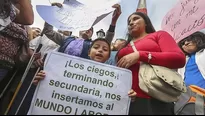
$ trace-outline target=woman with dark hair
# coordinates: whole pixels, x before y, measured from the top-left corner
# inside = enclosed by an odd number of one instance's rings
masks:
[[[185,67],[178,70],[179,73],[181,74],[185,81],[185,83],[187,86],[191,85],[195,85],[205,89],[205,60],[204,62],[205,54],[205,50],[204,52],[205,46],[205,34],[201,32],[196,32],[191,35],[185,38],[178,43],[181,49],[183,50],[187,57],[186,58],[186,62],[187,60]]]
[[[128,41],[125,47],[121,49],[118,53],[117,57],[118,59],[117,66],[120,67],[130,69],[132,72],[132,89],[135,91],[136,95],[135,100],[132,101],[130,105],[130,109],[129,114],[132,115],[140,115],[138,114],[147,115],[158,115],[156,114],[165,115],[169,115],[173,114],[173,103],[166,103],[153,98],[149,95],[144,92],[140,89],[139,84],[138,74],[140,66],[140,62],[149,63],[149,64],[163,66],[172,69],[182,68],[185,64],[185,56],[178,46],[177,45],[173,38],[167,32],[163,31],[158,31],[156,32],[148,16],[147,15],[140,12],[135,12],[129,16],[127,21],[128,25]],[[134,44],[134,48],[135,46],[138,52],[134,52],[132,47],[130,44],[131,40]]]

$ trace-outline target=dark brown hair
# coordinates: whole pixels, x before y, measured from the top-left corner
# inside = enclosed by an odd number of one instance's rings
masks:
[[[146,25],[145,32],[149,34],[150,33],[156,32],[153,26],[149,17],[145,14],[141,12],[135,12],[133,13],[129,16],[127,20],[127,25],[129,21],[129,18],[133,15],[137,15],[141,16],[144,20]],[[132,37],[129,33],[128,31],[127,36],[127,43],[124,45],[127,46],[129,44],[132,39]]]
[[[95,42],[99,41],[103,41],[106,42],[109,47],[108,46],[109,50],[109,57],[111,53],[111,49],[110,44],[107,39],[103,38],[98,38],[94,40],[91,45],[90,48],[91,50],[92,46],[96,43]],[[90,51],[90,50],[89,49],[89,51]]]
[[[129,18],[133,15],[138,15],[142,17],[143,18],[146,25],[145,32],[149,34],[149,33],[153,33],[156,32],[153,25],[152,24],[150,18],[145,14],[141,12],[135,12],[133,13],[129,16],[127,20],[127,25],[129,22]],[[115,57],[116,61],[119,59],[117,59],[118,57],[117,56],[120,50],[127,46],[133,38],[132,37],[129,33],[128,31],[127,33],[127,41],[124,47],[119,50]]]
[[[197,52],[205,48],[205,34],[201,32],[197,31],[199,32],[196,32],[185,38],[178,43],[178,44],[181,49],[181,51],[182,49],[184,53],[188,55],[190,55],[184,51],[182,47],[185,43],[186,41],[189,42],[190,41],[196,44],[197,49],[196,52]]]

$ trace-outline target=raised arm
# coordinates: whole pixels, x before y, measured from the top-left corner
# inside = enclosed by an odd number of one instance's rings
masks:
[[[63,43],[66,38],[66,37],[59,33],[53,30],[53,26],[49,24],[46,22],[45,21],[44,27],[42,33],[43,34],[47,35],[46,36],[57,44],[60,45]],[[50,5],[55,6],[56,6],[60,8],[62,7],[62,4],[58,3],[53,3]]]
[[[44,27],[42,33],[43,34],[47,35],[46,36],[57,44],[60,45],[63,43],[66,38],[66,37],[59,33],[53,30],[53,26],[49,24],[46,22],[45,21]]]
[[[113,8],[115,8],[115,10],[113,14],[111,24],[107,32],[106,31],[106,35],[105,38],[111,43],[114,37],[115,31],[115,27],[118,19],[121,14],[121,6],[119,4],[115,4],[114,6],[113,4]]]

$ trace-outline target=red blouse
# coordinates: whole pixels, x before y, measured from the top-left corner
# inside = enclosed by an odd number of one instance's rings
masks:
[[[139,61],[146,62],[147,64],[148,60],[148,54],[151,53],[152,57],[152,58],[149,62],[150,64],[163,66],[174,69],[180,68],[184,67],[185,63],[185,56],[184,54],[178,46],[177,44],[171,36],[171,35],[164,31],[160,31],[153,33],[149,34],[142,39],[138,40],[134,42],[136,49],[139,51],[140,57],[137,63],[133,65],[129,68],[132,72],[133,81],[132,88],[132,89],[136,91],[137,95],[137,97],[148,98],[150,98],[150,96],[143,92],[139,87],[138,75],[139,67]],[[122,58],[122,57],[134,52],[130,44],[128,44],[125,48],[121,49],[118,54],[118,59]]]

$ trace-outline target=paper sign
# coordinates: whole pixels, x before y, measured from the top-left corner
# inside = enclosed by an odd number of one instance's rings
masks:
[[[75,0],[71,0],[69,1],[65,1],[62,9],[55,6],[49,6],[41,5],[37,5],[36,8],[40,16],[47,22],[52,25],[61,30],[75,31],[78,30],[86,30],[95,25],[96,24],[106,16],[115,10],[111,7],[114,4],[104,5],[102,6],[97,9],[89,8]]]
[[[132,74],[130,70],[124,69],[93,61],[69,55],[56,52],[51,52],[47,57],[44,69],[46,73],[45,79],[40,82],[37,88],[34,96],[32,102],[30,109],[29,114],[34,115],[118,115],[127,115],[129,110],[130,100],[128,96],[128,92],[131,88],[132,78]]]
[[[205,8],[205,4],[204,0],[180,0],[176,6],[171,10],[170,10],[164,18],[162,24],[162,29],[166,31],[170,34],[171,34],[174,39],[178,42],[184,38],[192,34],[193,33],[202,29],[205,27],[205,11],[204,13]]]

